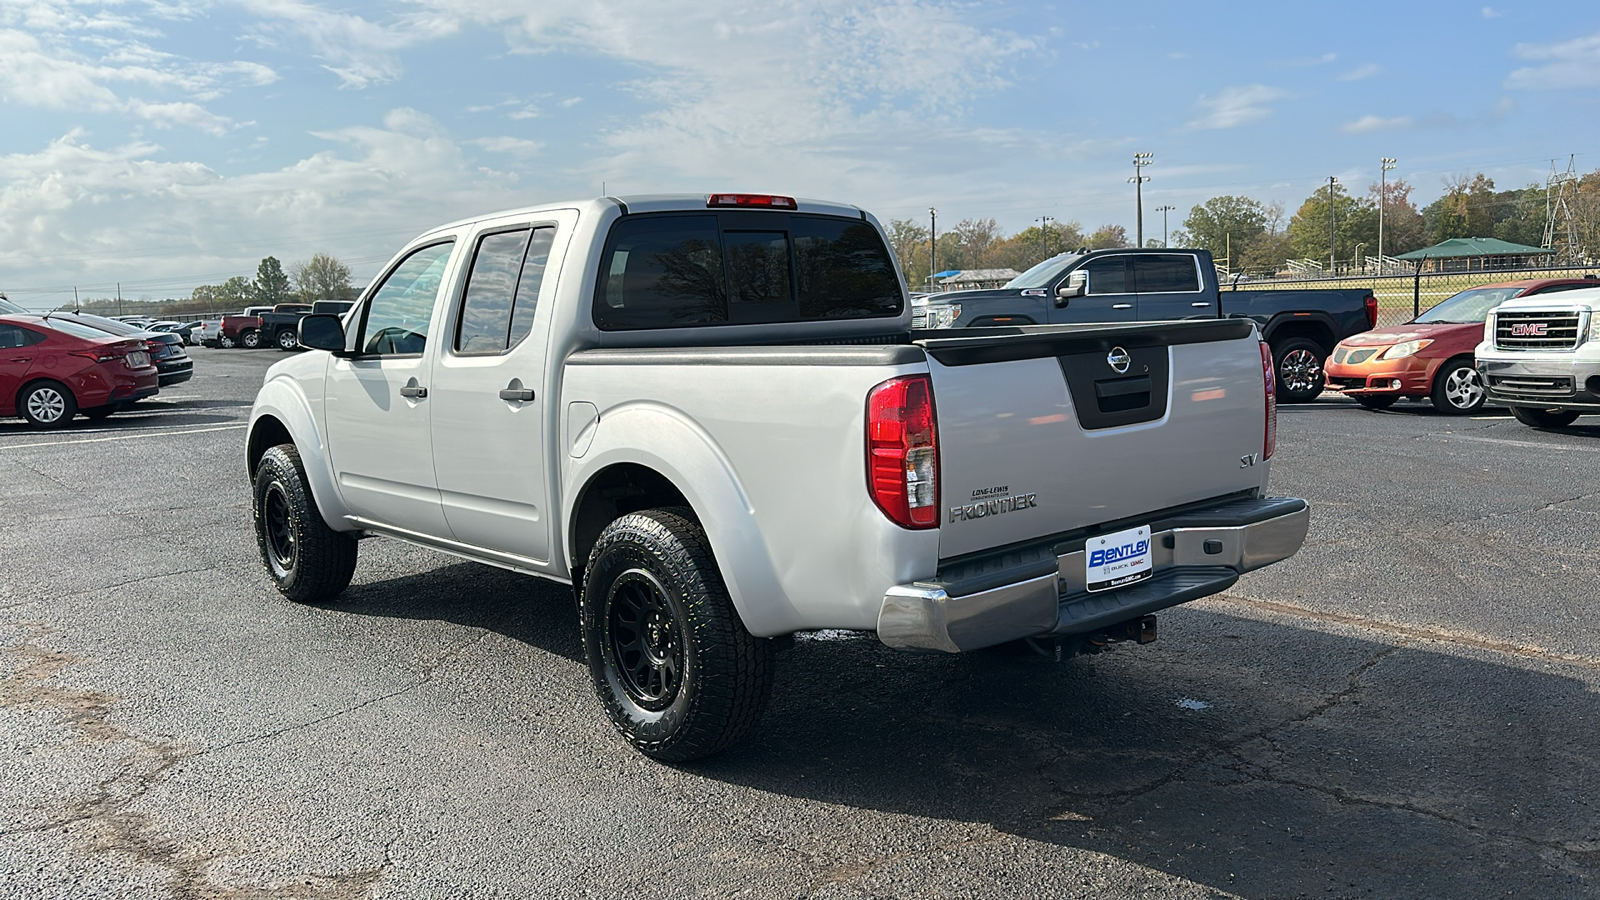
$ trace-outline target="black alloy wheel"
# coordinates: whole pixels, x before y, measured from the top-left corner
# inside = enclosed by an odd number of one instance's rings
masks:
[[[1324,389],[1323,361],[1325,357],[1323,349],[1314,341],[1304,338],[1289,338],[1274,348],[1275,370],[1277,378],[1278,401],[1285,403],[1303,403],[1313,401]]]
[[[316,506],[297,449],[290,443],[269,448],[256,467],[253,495],[254,523],[262,562],[281,593],[293,601],[305,603],[332,600],[345,590],[352,578],[357,560],[357,542],[351,534],[334,531],[326,524]]]
[[[750,635],[733,606],[703,528],[687,508],[648,509],[620,517],[602,530],[588,558],[578,605],[585,653],[596,694],[617,731],[640,752],[665,762],[684,762],[717,753],[741,739],[756,724],[770,694],[773,642]]]

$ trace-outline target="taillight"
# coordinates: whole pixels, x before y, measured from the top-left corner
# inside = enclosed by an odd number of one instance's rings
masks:
[[[867,407],[867,455],[869,487],[874,501],[889,519],[906,528],[923,529],[937,527],[939,495],[937,464],[937,430],[930,378],[926,374],[892,379],[878,385],[869,393]]]
[[[708,195],[707,208],[730,207],[767,208],[793,210],[797,209],[797,202],[792,197],[758,194],[727,193]]]
[[[1265,392],[1265,417],[1262,453],[1262,461],[1270,460],[1275,450],[1277,419],[1277,409],[1274,364],[1271,349],[1266,342],[1260,342],[1259,346],[1261,358]]]
[[[1368,294],[1365,298],[1364,302],[1366,314],[1370,329],[1376,326],[1378,315],[1378,302],[1374,294]]]
[[[91,349],[80,351],[72,351],[70,355],[73,355],[92,360],[98,363],[110,362],[116,359],[121,355],[110,350],[104,349]]]

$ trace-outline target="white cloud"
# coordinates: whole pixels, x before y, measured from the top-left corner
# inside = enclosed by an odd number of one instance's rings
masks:
[[[257,37],[267,43],[308,43],[313,56],[323,61],[325,68],[340,78],[342,87],[358,89],[399,79],[403,71],[398,55],[400,51],[425,42],[454,34],[459,28],[459,19],[444,10],[415,13],[401,16],[389,24],[378,23],[354,14],[334,12],[299,0],[243,0],[244,6],[264,19]]]
[[[1214,96],[1202,95],[1194,105],[1199,115],[1187,125],[1193,129],[1224,129],[1236,127],[1263,119],[1271,115],[1272,111],[1266,104],[1288,96],[1287,92],[1277,88],[1258,84],[1227,87]]]
[[[1356,134],[1407,128],[1414,124],[1413,117],[1407,116],[1385,118],[1369,114],[1357,120],[1345,124],[1342,128],[1343,132]]]
[[[1382,69],[1379,65],[1372,63],[1367,63],[1339,76],[1339,80],[1344,81],[1356,81],[1365,79],[1373,76],[1379,73]]]
[[[1525,89],[1564,89],[1600,87],[1600,33],[1553,44],[1517,44],[1513,51],[1515,56],[1540,64],[1512,71],[1506,82],[1507,87]]]
[[[1483,6],[1480,11],[1483,19],[1494,19],[1502,17],[1506,14],[1503,10],[1497,10],[1489,6]]]
[[[505,136],[475,139],[468,142],[490,152],[522,157],[537,155],[545,147],[542,142]]]

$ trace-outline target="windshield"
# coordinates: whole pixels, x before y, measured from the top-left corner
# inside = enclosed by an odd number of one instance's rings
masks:
[[[1518,287],[1469,289],[1443,301],[1414,320],[1418,324],[1482,324],[1490,311],[1506,301],[1518,295],[1522,289]]]
[[[1047,287],[1058,278],[1065,268],[1079,257],[1075,254],[1060,254],[1037,264],[1004,285],[1008,289],[1023,289]]]

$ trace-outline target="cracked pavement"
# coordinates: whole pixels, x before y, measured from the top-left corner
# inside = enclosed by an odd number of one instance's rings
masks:
[[[961,657],[899,655],[858,634],[799,640],[779,657],[774,700],[752,743],[722,757],[674,769],[646,761],[615,739],[589,689],[567,590],[380,538],[362,542],[360,567],[343,603],[313,608],[284,602],[258,570],[240,449],[249,400],[276,351],[196,351],[196,377],[131,413],[46,435],[0,421],[0,768],[0,896],[55,898],[670,897],[1595,897],[1600,881],[1600,628],[1595,627],[1600,494],[1593,491],[1600,416],[1562,432],[1534,432],[1499,412],[1458,420],[1407,402],[1377,414],[1336,398],[1283,410],[1273,489],[1313,501],[1312,536],[1295,559],[1245,577],[1231,593],[1161,614],[1160,641],[1059,663],[1002,648]]]

